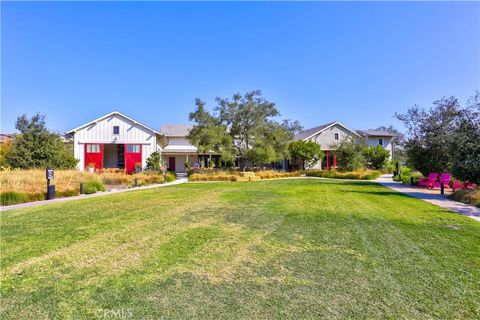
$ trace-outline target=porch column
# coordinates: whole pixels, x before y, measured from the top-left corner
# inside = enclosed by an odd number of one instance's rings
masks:
[[[336,161],[337,163],[336,158],[336,151],[334,151],[333,162],[333,166],[335,169],[337,165]]]
[[[186,154],[186,162],[190,161],[189,160],[188,156],[190,155]]]
[[[328,170],[330,169],[329,164],[329,150],[327,150],[326,153],[326,158],[327,164],[326,162],[327,170]]]

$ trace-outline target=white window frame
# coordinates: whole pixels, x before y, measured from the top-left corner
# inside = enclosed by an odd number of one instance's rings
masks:
[[[127,144],[127,153],[138,153],[142,152],[140,150],[140,144]]]
[[[100,153],[101,149],[99,144],[87,144],[87,153]]]

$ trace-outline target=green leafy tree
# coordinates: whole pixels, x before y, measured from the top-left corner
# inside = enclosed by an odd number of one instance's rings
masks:
[[[466,110],[464,110],[463,116],[457,127],[454,130],[452,135],[453,137],[450,147],[452,166],[452,173],[455,177],[480,184],[480,94],[478,91],[477,94],[468,101]]]
[[[475,159],[467,160],[475,156],[478,149],[479,139],[473,139],[475,132],[475,108],[479,109],[477,102],[462,108],[458,100],[454,97],[436,100],[430,108],[422,108],[418,106],[414,106],[408,109],[406,114],[396,114],[397,118],[403,122],[407,130],[407,135],[404,144],[408,165],[426,175],[430,172],[440,172],[451,171],[455,166],[457,174],[463,172],[462,176],[472,176],[466,172],[475,172],[477,168]]]
[[[285,121],[281,123],[275,120],[280,114],[273,103],[263,98],[260,91],[256,90],[243,95],[235,94],[232,99],[220,98],[216,99],[217,104],[212,113],[206,110],[204,102],[199,99],[196,100],[197,109],[189,115],[190,120],[196,123],[190,132],[188,138],[192,144],[196,146],[202,154],[210,151],[221,154],[221,161],[225,163],[231,163],[237,158],[243,167],[249,162],[255,164],[268,163],[281,160],[287,153],[287,147],[294,135],[301,127],[298,122]]]
[[[322,150],[320,145],[313,141],[307,141],[301,140],[297,141],[291,142],[288,146],[289,157],[296,166],[299,163],[301,163],[301,168],[305,170],[306,169],[310,168],[321,159],[325,156]]]
[[[75,167],[78,161],[74,157],[72,153],[68,151],[64,143],[58,134],[51,132],[47,129],[44,116],[37,114],[30,118],[25,115],[18,117],[16,123],[16,128],[20,133],[15,135],[12,141],[12,147],[6,156],[5,160],[10,167],[23,169],[51,167],[57,169],[71,169]]]
[[[375,146],[373,146],[365,147],[363,151],[363,155],[365,159],[365,163],[368,168],[375,169],[375,170],[382,169],[388,162],[388,161],[390,154],[388,150],[379,145]]]
[[[347,139],[342,141],[334,146],[331,146],[336,148],[336,156],[337,166],[340,171],[352,171],[357,170],[363,168],[364,162],[365,160],[363,155],[363,151],[364,147],[359,141]]]

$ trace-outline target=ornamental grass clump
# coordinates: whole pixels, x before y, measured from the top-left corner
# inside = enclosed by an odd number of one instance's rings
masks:
[[[382,174],[381,171],[373,170],[359,170],[347,172],[330,171],[322,170],[313,170],[306,173],[307,176],[318,177],[328,178],[335,179],[341,179],[364,180],[373,180],[377,178]]]

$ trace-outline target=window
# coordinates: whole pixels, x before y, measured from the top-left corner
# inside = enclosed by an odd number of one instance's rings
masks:
[[[113,126],[113,134],[119,134],[119,126]]]
[[[336,132],[334,134],[334,140],[339,140],[339,134],[340,133]]]
[[[127,152],[130,153],[140,153],[140,145],[136,144],[130,144],[128,145],[127,146]]]
[[[383,146],[383,138],[379,138],[378,140],[378,144],[381,146]]]
[[[100,153],[100,145],[98,144],[87,144],[87,153]]]

